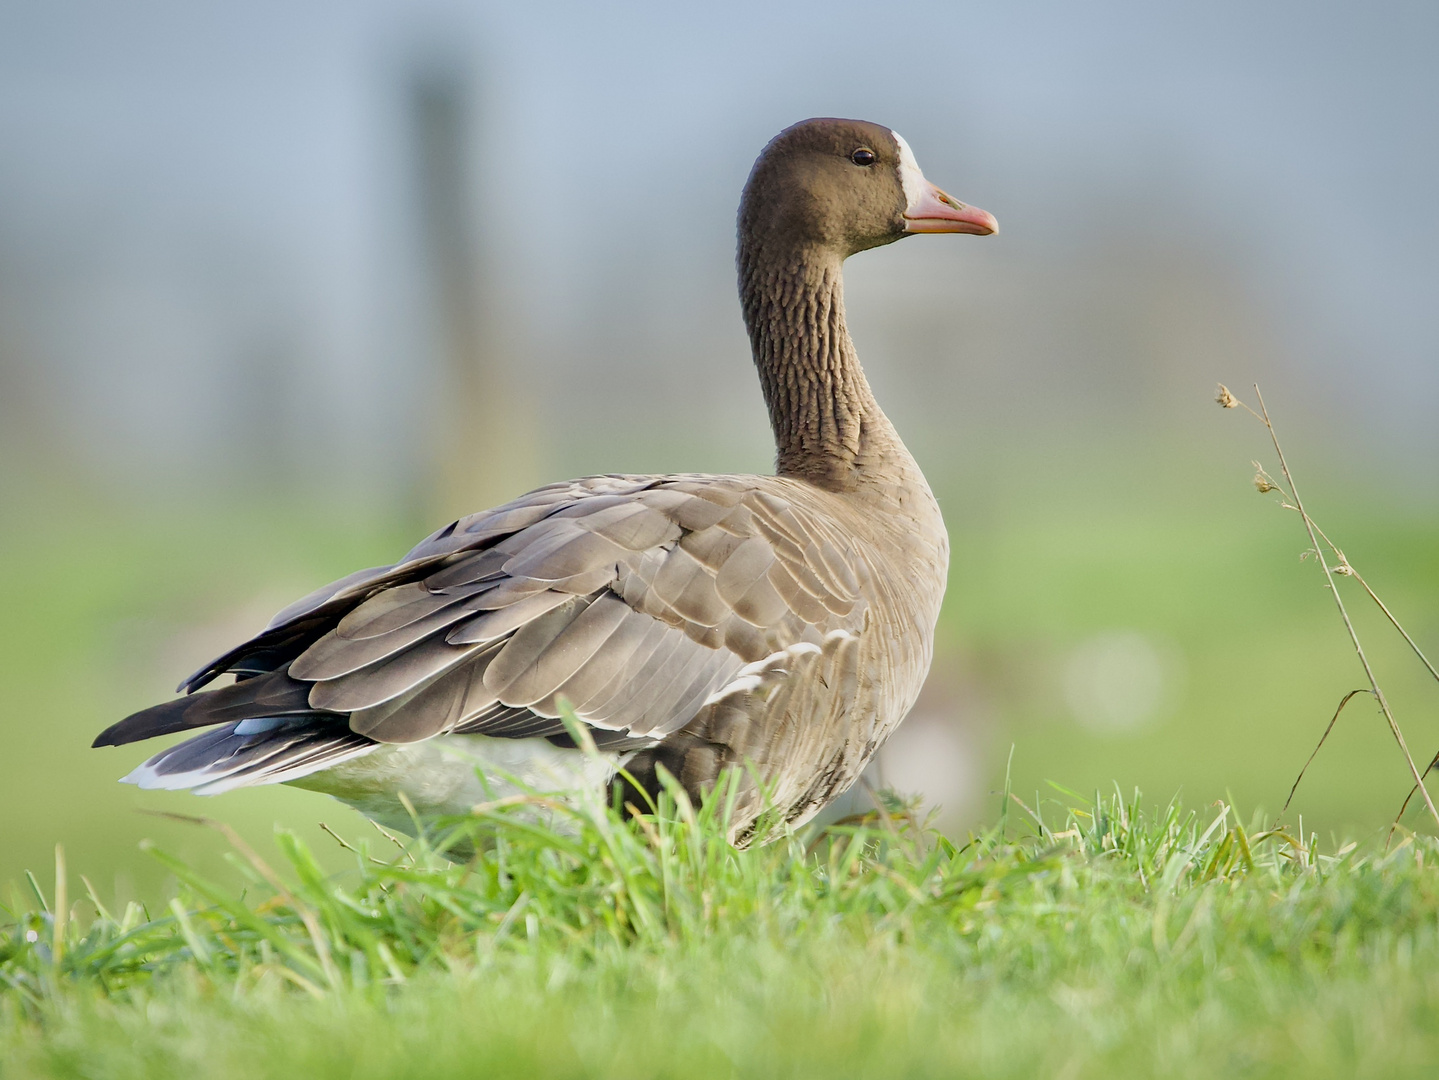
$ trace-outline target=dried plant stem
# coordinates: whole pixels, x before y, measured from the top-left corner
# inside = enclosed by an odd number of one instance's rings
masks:
[[[1416,786],[1411,788],[1391,825],[1386,842],[1386,849],[1400,823],[1414,794],[1420,789]],[[1424,771],[1424,776],[1439,767],[1439,752]]]
[[[358,855],[362,854],[359,850],[345,840],[325,823],[321,822],[317,824],[321,830],[331,837],[344,849]],[[369,862],[381,866],[386,865],[384,861],[371,856],[365,855]]]
[[[1269,432],[1295,508],[1300,513],[1325,576],[1328,589],[1333,597],[1368,680],[1372,694],[1377,701],[1395,739],[1403,753],[1417,787],[1431,815],[1439,826],[1439,813],[1424,783],[1423,777],[1414,760],[1374,673],[1334,580],[1334,571],[1325,557],[1316,527],[1305,510],[1258,385],[1254,385],[1259,403],[1262,421]],[[1348,569],[1347,560],[1340,563]]]
[[[1350,567],[1349,573],[1375,602],[1389,621],[1405,640],[1435,680],[1439,682],[1439,673],[1427,657],[1368,584],[1357,571]]]
[[[1325,731],[1296,778],[1281,810],[1281,815],[1287,811],[1297,790],[1305,774],[1334,728],[1340,715],[1349,702],[1357,695],[1372,692],[1367,688],[1358,688],[1347,692],[1341,700]]]
[[[1339,566],[1335,568],[1336,572],[1352,577],[1364,590],[1380,609],[1390,623],[1401,635],[1414,653],[1435,680],[1439,682],[1439,672],[1412,638],[1357,570],[1350,565],[1345,555],[1323,532],[1316,524],[1315,528],[1319,535],[1335,554],[1339,561]]]

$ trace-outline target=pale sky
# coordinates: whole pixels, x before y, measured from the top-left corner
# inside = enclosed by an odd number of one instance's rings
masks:
[[[406,59],[438,50],[471,59],[480,74],[484,219],[517,353],[544,387],[598,358],[632,374],[660,356],[687,380],[743,347],[730,281],[734,206],[750,161],[775,130],[811,114],[863,116],[902,131],[931,179],[1000,217],[1004,245],[970,246],[952,257],[980,276],[1023,265],[1084,266],[1072,249],[1123,241],[1202,253],[1256,310],[1280,352],[1329,400],[1352,398],[1412,445],[1439,449],[1429,430],[1439,399],[1439,140],[1439,7],[1422,3],[1041,3],[409,4],[372,0],[221,3],[2,1],[0,25],[0,294],[0,342],[56,416],[143,464],[198,446],[197,461],[246,436],[247,417],[206,411],[259,372],[280,372],[316,430],[380,412],[402,384],[408,338],[386,305],[405,288],[404,172],[397,89]],[[916,265],[941,274],[952,256],[927,251]],[[716,386],[740,383],[726,367]]]

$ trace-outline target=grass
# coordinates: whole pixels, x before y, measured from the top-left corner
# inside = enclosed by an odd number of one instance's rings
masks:
[[[245,507],[203,515],[114,516],[97,548],[81,505],[59,505],[0,529],[3,652],[17,661],[1,671],[0,878],[19,881],[0,913],[0,1077],[478,1076],[1385,1076],[1430,1073],[1439,1056],[1439,843],[1404,831],[1386,848],[1384,830],[1411,782],[1377,710],[1367,725],[1352,705],[1304,782],[1292,831],[1203,798],[1156,808],[1125,796],[1004,799],[964,841],[946,840],[899,812],[738,852],[725,845],[715,811],[670,810],[642,822],[593,805],[540,824],[529,806],[491,806],[480,823],[494,838],[481,858],[456,867],[434,853],[443,836],[401,851],[310,793],[267,790],[204,803],[119,788],[114,757],[87,751],[88,736],[131,706],[159,699],[192,658],[170,656],[171,642],[210,650],[198,631],[272,581],[277,606],[317,582],[394,555],[415,532],[384,521],[358,530],[293,507]],[[936,662],[990,703],[985,785],[997,784],[1012,744],[1018,792],[1055,777],[1090,785],[1114,776],[1278,806],[1340,696],[1364,680],[1288,520],[1255,523],[1252,491],[1203,479],[1153,488],[1076,460],[1063,475],[1030,474],[1023,490],[974,499],[959,476],[946,489],[957,559]],[[1076,641],[1118,626],[1172,641],[1190,673],[1170,716],[1133,733],[1090,734],[1065,717],[1053,674]],[[1380,590],[1431,654],[1439,624],[1429,620],[1439,523],[1305,485]],[[1403,645],[1373,651],[1376,670],[1425,754],[1437,740],[1426,710],[1432,688]],[[228,823],[213,829],[133,813],[136,806],[212,811]],[[60,838],[73,864],[25,881]],[[1374,611],[1354,611],[1358,632],[1389,629]],[[326,814],[349,851],[313,827]],[[1416,806],[1405,822],[1428,828]]]
[[[43,887],[0,933],[0,1076],[532,1076],[1381,1076],[1415,1074],[1439,1060],[1439,843],[1409,834],[1389,851],[1354,847],[1323,854],[1312,837],[1242,825],[1230,807],[1149,809],[1117,794],[1027,810],[1008,798],[995,825],[958,846],[896,811],[738,852],[725,844],[720,800],[637,819],[584,803],[543,825],[526,804],[489,807],[476,820],[491,842],[473,861],[453,866],[420,841],[401,853],[384,841],[354,843],[350,870],[330,876],[292,833],[279,836],[289,864],[282,876],[241,844],[233,857],[244,887],[216,885],[165,852],[153,851],[182,884],[166,910],[109,912],[94,895],[59,908]]]

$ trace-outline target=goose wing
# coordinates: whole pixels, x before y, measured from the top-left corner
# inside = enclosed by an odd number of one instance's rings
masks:
[[[195,692],[224,671],[240,681],[139,712],[102,732],[95,745],[117,745],[188,728],[273,715],[327,717],[374,742],[412,742],[451,732],[564,738],[559,706],[565,700],[600,743],[617,749],[654,745],[686,725],[710,699],[737,702],[732,686],[745,670],[803,642],[819,648],[835,631],[857,633],[864,615],[868,570],[838,526],[772,477],[603,476],[544,487],[500,508],[461,519],[429,537],[397,564],[354,574],[287,607],[259,634],[195,673],[181,688]]]

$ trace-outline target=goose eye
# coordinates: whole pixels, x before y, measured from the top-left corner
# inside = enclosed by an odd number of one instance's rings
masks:
[[[868,166],[874,163],[876,159],[875,153],[864,146],[853,151],[850,156],[850,160],[855,164],[863,167]]]

